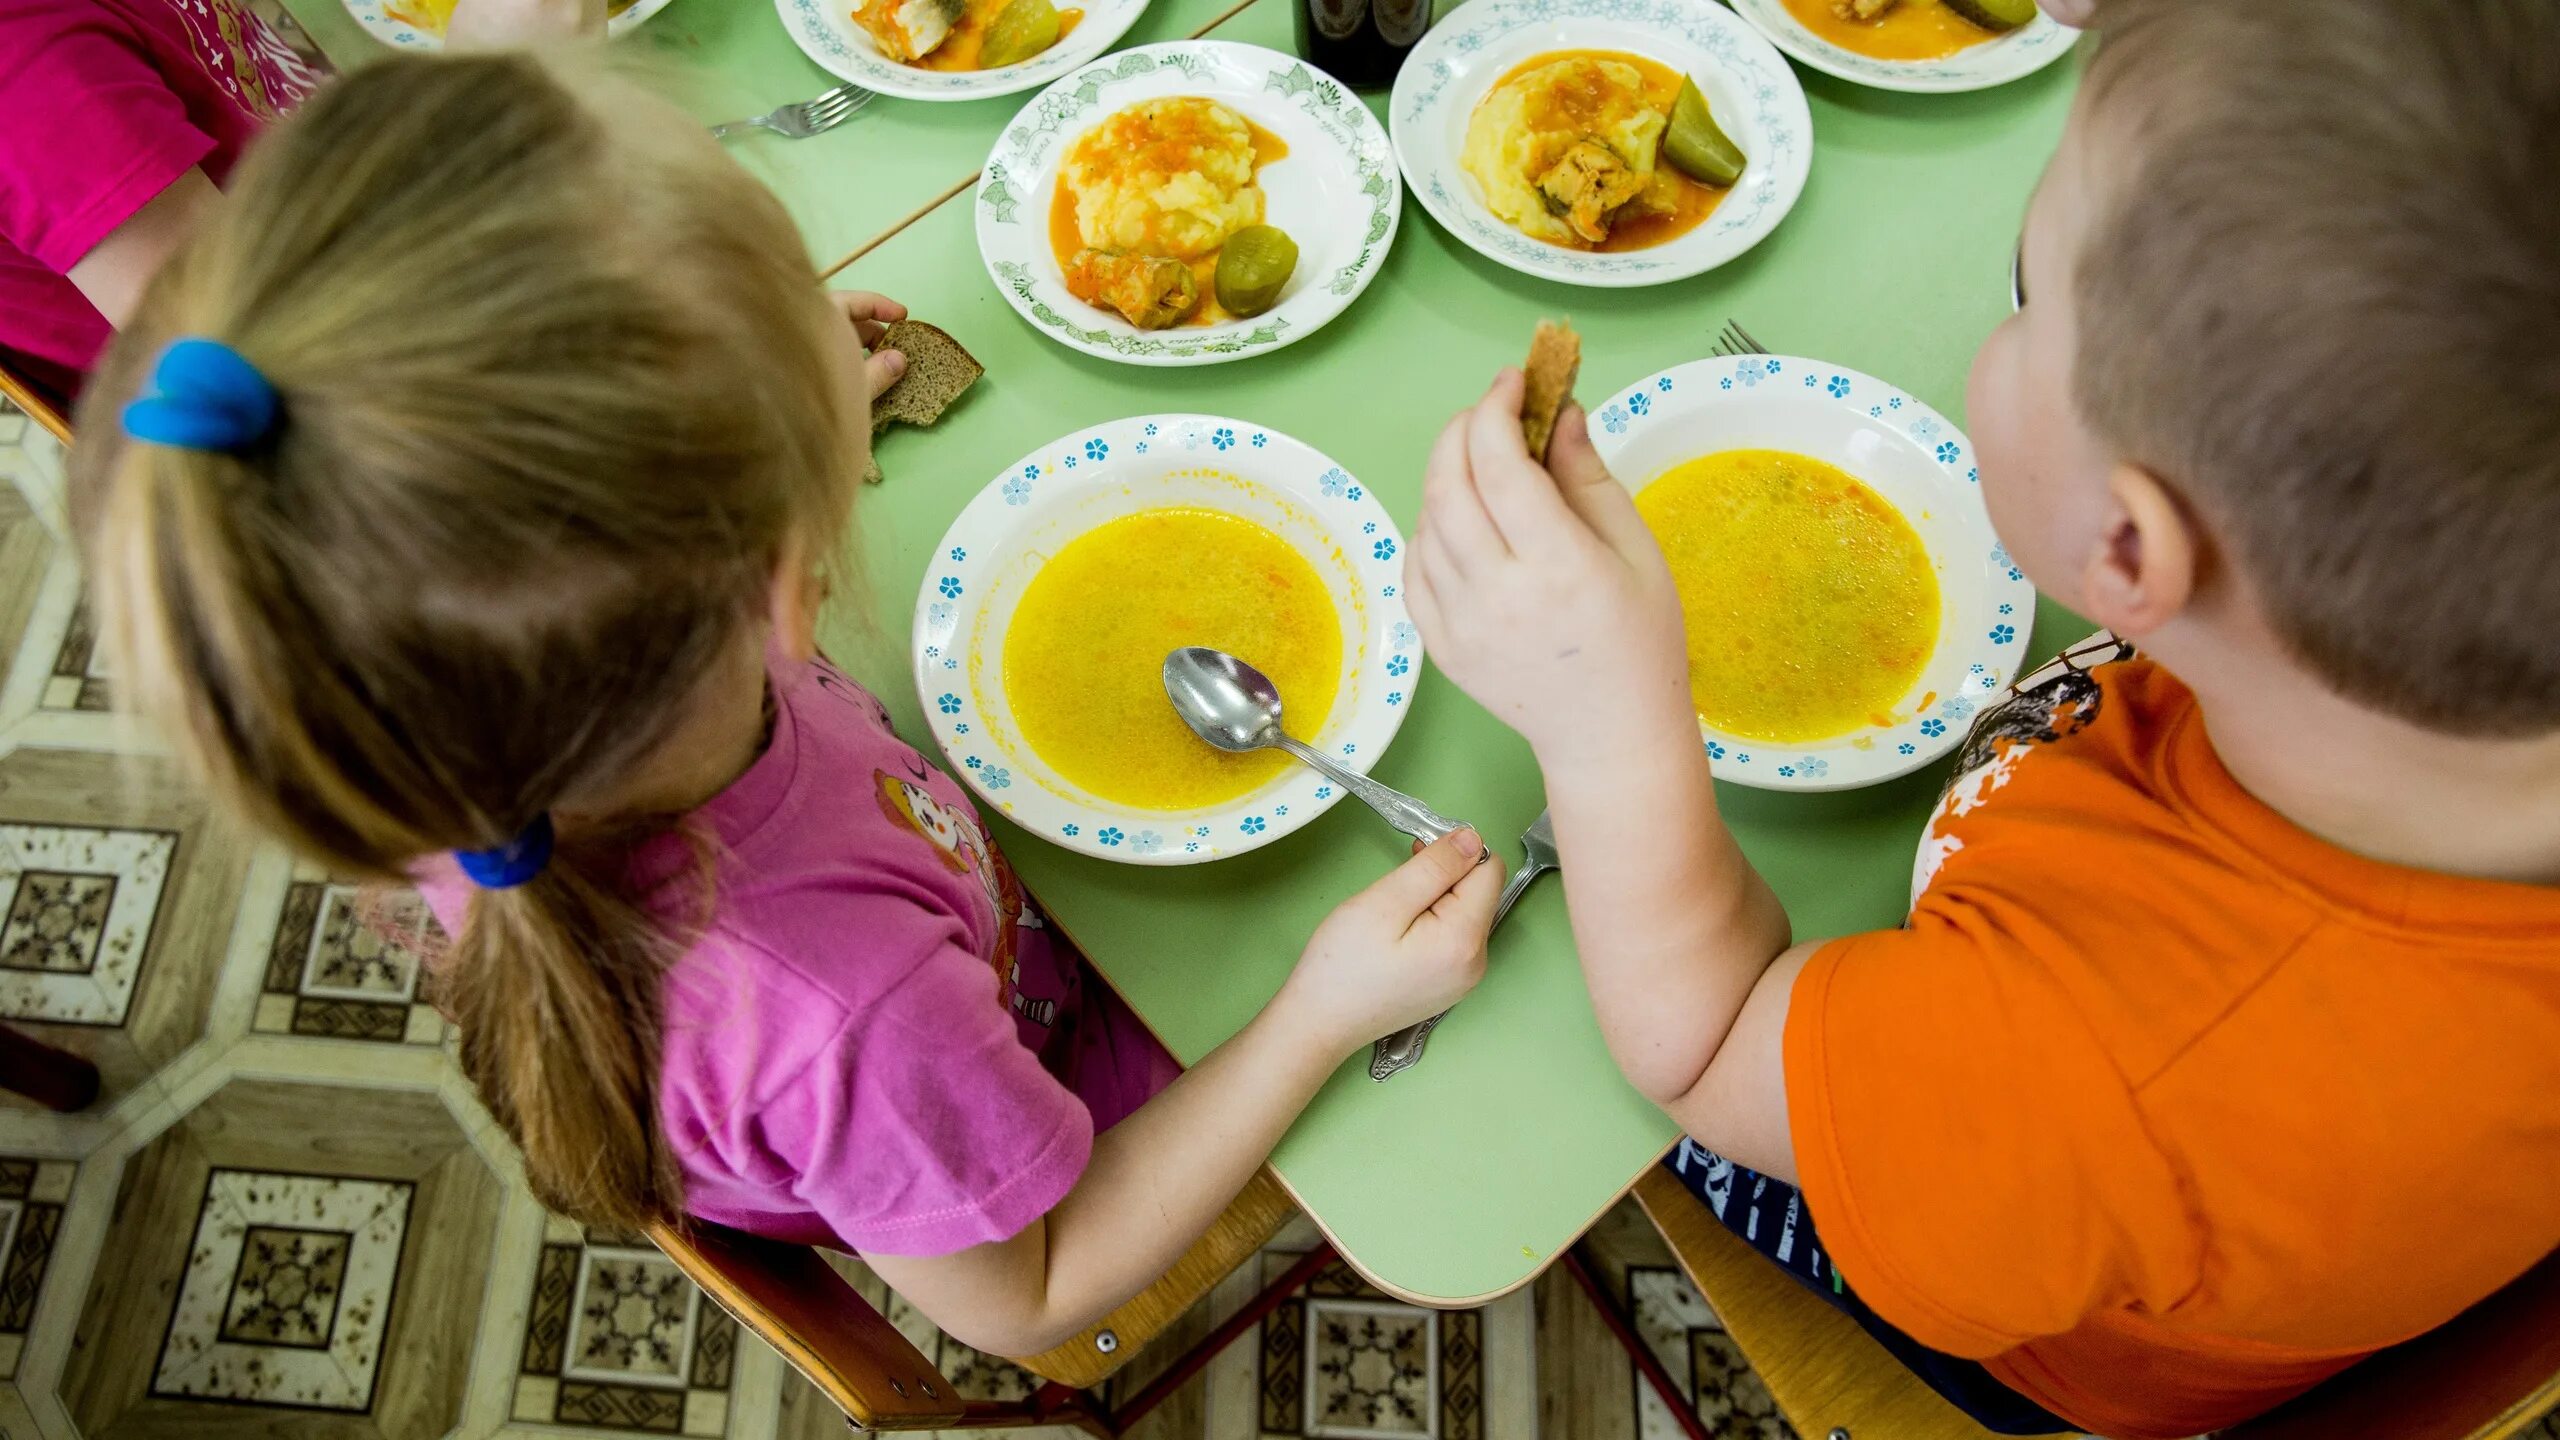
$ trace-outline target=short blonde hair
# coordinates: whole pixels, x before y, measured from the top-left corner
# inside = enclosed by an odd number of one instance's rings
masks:
[[[235,175],[219,218],[158,276],[85,400],[71,496],[119,680],[221,802],[335,870],[397,882],[435,853],[498,846],[556,808],[608,792],[688,714],[703,681],[757,625],[784,554],[830,554],[845,524],[866,425],[838,375],[836,319],[780,203],[672,107],[585,64],[512,56],[385,58],[335,83],[259,143]],[[630,847],[664,822],[623,817],[561,836],[553,862],[528,884],[476,894],[435,987],[460,1031],[464,1067],[519,1146],[538,1197],[565,1214],[627,1226],[675,1215],[681,1190],[656,1114],[660,983],[676,940],[628,886]],[[118,433],[117,414],[163,346],[178,335],[214,338],[245,356],[280,393],[282,424],[239,455],[133,442]]]
[[[2549,628],[2560,614],[2560,405],[2560,6],[2549,0],[2105,0],[2081,105],[2097,143],[2106,208],[2077,258],[2078,405],[2110,443],[2182,490],[2227,549],[2291,650],[2348,699],[2442,733],[2512,737],[2560,730],[2560,649]]]

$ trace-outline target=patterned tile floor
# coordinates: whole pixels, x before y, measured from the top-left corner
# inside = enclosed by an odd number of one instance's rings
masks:
[[[87,1113],[58,1117],[0,1093],[0,1440],[478,1440],[484,1436],[832,1440],[848,1433],[835,1411],[638,1237],[586,1229],[545,1213],[526,1191],[512,1150],[453,1068],[444,1024],[421,993],[420,942],[429,923],[413,897],[368,894],[239,836],[208,813],[116,717],[59,516],[60,451],[44,433],[0,406],[0,740],[0,1021],[98,1063],[105,1093]],[[1677,1440],[1677,1427],[1560,1272],[1478,1311],[1437,1313],[1396,1303],[1336,1265],[1178,1392],[1137,1434],[1158,1440]],[[1596,1227],[1586,1249],[1715,1432],[1742,1440],[1793,1435],[1642,1215],[1623,1205]],[[1036,1383],[1016,1366],[958,1345],[848,1259],[847,1275],[966,1395],[1015,1398]],[[1120,1393],[1144,1384],[1314,1242],[1302,1219],[1129,1367]]]

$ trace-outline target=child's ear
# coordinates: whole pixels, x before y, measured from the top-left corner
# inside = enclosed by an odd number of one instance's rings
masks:
[[[2119,462],[2109,473],[2107,501],[2096,543],[2084,564],[2081,593],[2092,620],[2129,639],[2138,639],[2178,616],[2193,598],[2199,572],[2201,535],[2181,497],[2156,475],[2137,465]]]
[[[804,664],[816,656],[815,626],[828,590],[825,581],[809,565],[806,544],[794,536],[781,548],[771,580],[768,603],[773,644],[790,660]]]

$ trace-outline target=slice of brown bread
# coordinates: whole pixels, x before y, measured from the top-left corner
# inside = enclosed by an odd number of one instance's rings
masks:
[[[900,351],[909,362],[903,376],[872,403],[872,430],[875,440],[893,421],[921,427],[934,425],[952,404],[984,375],[984,367],[946,331],[919,321],[907,320],[889,324],[879,344]],[[884,477],[877,460],[876,449],[864,476],[867,483],[877,483]]]
[[[1526,386],[1521,420],[1529,456],[1543,463],[1560,409],[1570,397],[1578,375],[1581,354],[1578,334],[1567,325],[1542,319],[1534,334],[1524,371]]]

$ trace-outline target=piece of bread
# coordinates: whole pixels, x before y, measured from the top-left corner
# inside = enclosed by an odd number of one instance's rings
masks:
[[[1570,399],[1577,376],[1581,357],[1579,335],[1568,325],[1542,320],[1536,329],[1524,369],[1526,385],[1522,416],[1523,433],[1530,457],[1543,463],[1561,407]]]
[[[872,402],[872,432],[875,439],[894,421],[925,428],[937,422],[953,402],[975,384],[984,373],[984,367],[948,333],[932,325],[906,319],[887,326],[879,346],[899,350],[907,359],[907,369],[897,382]],[[876,484],[884,477],[876,459],[876,448],[863,479]]]

